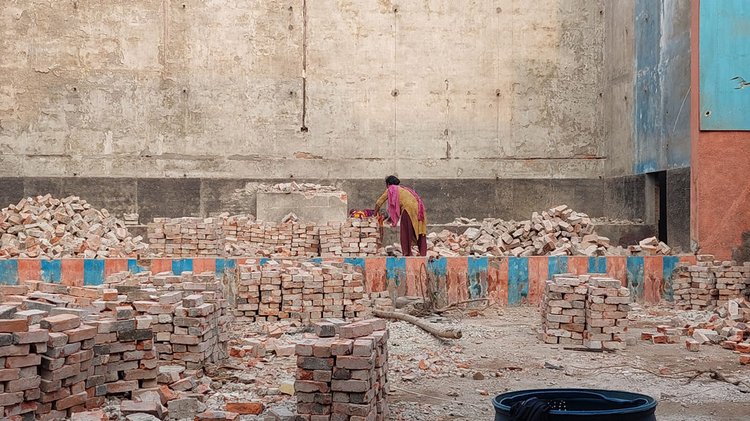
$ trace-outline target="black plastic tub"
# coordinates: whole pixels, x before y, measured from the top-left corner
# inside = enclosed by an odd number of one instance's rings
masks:
[[[657,401],[651,397],[635,393],[620,391],[585,389],[541,389],[510,392],[496,396],[493,400],[495,411],[495,421],[511,421],[510,410],[514,404],[533,398],[545,401],[552,409],[548,414],[548,421],[591,421],[596,420],[619,421],[656,421],[655,412]]]

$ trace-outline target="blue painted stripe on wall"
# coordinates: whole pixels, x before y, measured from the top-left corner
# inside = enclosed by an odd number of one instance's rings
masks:
[[[365,268],[365,259],[363,258],[344,258],[344,263],[352,265],[361,268],[364,272]]]
[[[522,257],[510,257],[508,261],[508,290],[508,303],[511,305],[520,304],[522,300],[528,297],[529,272],[528,267],[528,258]]]
[[[641,299],[644,295],[644,256],[627,256],[627,275],[628,287],[631,291],[631,295],[636,299]]]
[[[91,286],[102,285],[104,282],[105,265],[105,261],[101,259],[84,259],[84,285],[88,286],[91,285]]]
[[[323,258],[321,258],[317,257],[319,258],[314,258],[310,259],[310,261],[316,264],[322,264],[323,260]]]
[[[386,260],[386,279],[388,283],[394,282],[392,283],[398,287],[401,283],[406,281],[406,258],[400,257],[387,257]]]
[[[467,268],[468,276],[467,283],[469,299],[473,299],[485,297],[487,296],[488,287],[487,283],[488,261],[488,257],[476,257],[470,256],[467,261]]]
[[[61,260],[41,260],[40,271],[41,281],[49,283],[60,283],[61,279]]]
[[[548,259],[548,275],[547,279],[553,279],[554,274],[561,274],[568,273],[568,256],[550,256]]]
[[[676,268],[679,263],[679,257],[675,256],[663,256],[663,266],[662,299],[669,301],[674,301],[673,278],[674,272]]]
[[[237,260],[233,259],[225,259],[224,264],[225,271],[226,270],[231,270],[235,269],[237,264]]]
[[[597,257],[592,255],[588,260],[588,273],[600,273],[602,274],[607,273],[607,258],[602,256]]]
[[[226,259],[221,258],[217,258],[215,262],[215,274],[218,276],[222,276],[224,273],[225,263]]]
[[[18,260],[0,260],[0,284],[7,285],[16,285],[18,282]]]
[[[431,274],[437,277],[447,277],[447,259],[443,257],[438,258],[429,259],[425,268],[432,273]]]
[[[146,269],[141,266],[137,264],[137,259],[128,259],[128,271],[134,274],[140,273],[146,271]]]
[[[271,259],[267,258],[261,258],[259,261],[260,266],[262,266],[266,265],[269,261]]]
[[[172,271],[175,275],[179,275],[183,272],[192,272],[193,268],[193,258],[186,258],[184,259],[176,259],[172,260]]]

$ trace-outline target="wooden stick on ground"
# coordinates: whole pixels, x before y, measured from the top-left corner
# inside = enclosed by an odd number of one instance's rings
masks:
[[[461,330],[457,328],[444,328],[407,314],[395,312],[375,310],[374,312],[375,316],[382,318],[402,320],[414,324],[427,332],[439,338],[455,339],[459,339],[463,336]]]

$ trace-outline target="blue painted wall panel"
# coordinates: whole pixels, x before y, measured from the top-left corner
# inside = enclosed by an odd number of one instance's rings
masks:
[[[84,259],[84,285],[89,286],[93,286],[102,285],[104,282],[105,265],[105,261],[101,259]]]
[[[750,0],[700,0],[700,70],[701,130],[750,130],[750,64]]]
[[[662,299],[669,301],[674,301],[673,276],[674,272],[676,268],[679,263],[679,256],[664,256],[663,261],[663,268]]]
[[[363,258],[344,258],[344,263],[361,268],[364,272],[365,268],[365,259]]]
[[[470,300],[487,296],[488,288],[487,281],[488,261],[488,257],[468,257],[468,290]]]
[[[516,305],[521,304],[522,301],[528,297],[529,276],[528,262],[528,258],[522,257],[510,257],[508,260],[508,303],[511,305]]]
[[[401,285],[401,283],[406,281],[406,258],[400,257],[401,258],[391,257],[386,258],[386,279],[388,283],[397,287]]]
[[[41,269],[40,274],[42,282],[55,283],[60,283],[61,279],[61,260],[43,260],[40,265]]]
[[[550,256],[548,259],[548,274],[547,279],[553,279],[554,274],[559,274],[568,273],[568,256]]]
[[[641,299],[644,295],[645,274],[644,276],[645,262],[643,256],[628,256],[626,261],[627,273],[627,285],[631,292],[631,296],[635,299]]]
[[[0,284],[5,285],[13,285],[17,284],[18,280],[18,260],[0,260]]]
[[[142,266],[138,265],[137,260],[135,259],[129,259],[128,262],[128,271],[134,274],[135,274],[147,271]]]
[[[588,273],[598,273],[603,274],[607,273],[607,261],[606,257],[601,256],[597,257],[593,256],[589,257],[588,264]]]

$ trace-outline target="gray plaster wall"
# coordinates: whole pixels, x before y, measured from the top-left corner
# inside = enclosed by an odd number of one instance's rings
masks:
[[[279,178],[356,180],[379,179],[388,172],[415,179],[493,179],[588,178],[604,175],[609,157],[622,151],[606,147],[605,134],[626,133],[625,122],[604,126],[604,85],[625,77],[603,69],[605,18],[604,8],[621,2],[595,0],[434,0],[412,1],[370,0],[126,0],[11,0],[0,4],[0,176],[42,178],[28,183],[43,185],[47,178],[80,177],[90,180],[108,178],[179,179],[264,179]],[[138,189],[138,202],[152,194],[170,202],[172,193]],[[612,94],[622,95],[629,88],[621,83]],[[606,114],[619,114],[620,108],[609,108]],[[133,195],[132,189],[123,189],[121,195]]]
[[[634,105],[635,101],[635,8],[636,0],[604,1],[605,31],[604,56],[604,74],[605,86],[604,107],[605,111],[604,128],[605,145],[608,158],[605,173],[610,176],[628,174],[632,174],[635,155]]]

